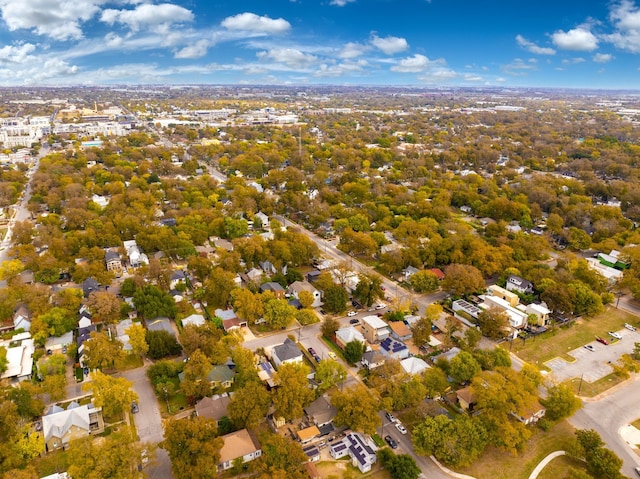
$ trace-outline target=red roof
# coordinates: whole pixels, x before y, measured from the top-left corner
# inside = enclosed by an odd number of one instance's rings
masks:
[[[438,280],[443,280],[445,276],[444,272],[441,269],[437,268],[432,268],[428,270],[430,272],[437,276]]]

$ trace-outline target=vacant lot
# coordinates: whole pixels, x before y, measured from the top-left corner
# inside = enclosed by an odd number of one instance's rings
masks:
[[[624,328],[624,323],[638,324],[638,317],[612,307],[607,307],[604,313],[592,318],[578,320],[571,326],[564,328],[556,328],[538,336],[530,338],[525,341],[518,339],[514,340],[512,345],[505,343],[504,348],[511,347],[511,350],[524,360],[541,366],[545,362],[555,357],[561,357],[570,362],[576,360],[567,355],[567,351],[575,349],[594,340],[596,336],[608,338],[608,331],[617,331]]]

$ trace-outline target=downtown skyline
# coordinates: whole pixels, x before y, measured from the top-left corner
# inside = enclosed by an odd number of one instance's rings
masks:
[[[451,0],[293,0],[213,2],[191,0],[165,3],[136,0],[63,0],[0,0],[0,86],[43,85],[177,84],[371,85],[482,87],[486,86],[515,87],[631,89],[640,87],[640,5],[631,0],[612,1],[515,2]]]

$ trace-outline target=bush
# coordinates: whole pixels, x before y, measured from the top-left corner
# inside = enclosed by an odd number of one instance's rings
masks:
[[[175,337],[175,336],[166,331],[147,331],[145,337],[146,341],[149,346],[148,355],[150,359],[158,359],[169,356],[174,356],[180,354],[182,348]]]

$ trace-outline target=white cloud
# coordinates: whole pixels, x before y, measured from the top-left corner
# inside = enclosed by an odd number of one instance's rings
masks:
[[[342,7],[348,4],[349,3],[355,2],[355,0],[331,0],[330,5],[334,5],[337,6]]]
[[[553,48],[545,47],[541,47],[534,43],[528,40],[521,35],[517,35],[516,38],[518,45],[530,52],[535,54],[544,55],[553,55],[557,52]]]
[[[567,50],[582,51],[591,51],[596,49],[598,45],[598,38],[585,27],[579,27],[566,32],[559,30],[552,35],[552,41],[558,48]]]
[[[458,73],[448,68],[443,67],[439,67],[431,70],[422,75],[418,76],[418,80],[427,83],[439,84],[455,78],[458,76]]]
[[[377,48],[387,55],[391,55],[397,53],[407,50],[409,46],[407,41],[403,38],[391,36],[388,36],[384,38],[379,37],[375,34],[373,34],[370,42],[373,46]]]
[[[134,10],[123,10],[107,9],[102,12],[100,19],[107,24],[112,25],[119,23],[127,26],[131,31],[136,32],[144,28],[159,29],[164,32],[168,25],[194,21],[194,14],[189,10],[177,5],[165,3],[160,5],[146,4],[138,5]]]
[[[445,62],[442,60],[431,61],[428,57],[420,54],[415,54],[415,55],[401,60],[395,65],[390,68],[391,71],[406,73],[415,73],[424,71],[434,65],[441,65]]]
[[[246,12],[238,15],[225,18],[221,23],[222,26],[231,30],[239,30],[248,31],[266,34],[281,34],[289,31],[291,27],[290,23],[282,18],[274,19],[267,16],[259,16],[253,13]]]
[[[175,53],[174,57],[178,59],[195,59],[203,57],[207,54],[207,50],[210,43],[206,40],[199,40],[193,44],[185,47]]]
[[[305,68],[318,61],[316,56],[308,54],[293,48],[279,48],[267,51],[257,52],[257,58],[264,60],[271,60],[277,63],[280,63],[292,68]]]
[[[615,29],[614,33],[604,36],[605,40],[610,42],[620,49],[629,51],[633,53],[640,53],[640,9],[631,2],[627,0],[621,0],[618,4],[614,4],[611,9],[609,16],[611,22]]]
[[[569,59],[564,59],[563,58],[562,63],[566,65],[571,64],[577,64],[582,63],[586,61],[584,58],[580,57],[577,57]]]
[[[362,55],[367,52],[370,48],[369,46],[354,42],[350,42],[345,44],[342,49],[338,54],[339,57],[345,59],[350,59],[358,57]]]
[[[35,58],[31,55],[36,49],[35,45],[29,43],[26,43],[15,46],[9,45],[0,48],[0,63],[6,63],[21,64],[34,59]]]
[[[47,36],[57,40],[78,39],[84,37],[80,24],[87,21],[100,11],[99,6],[108,0],[62,0],[54,2],[39,0],[0,0],[0,13],[9,30],[14,31],[22,29],[33,31],[39,35]]]
[[[519,58],[515,58],[511,63],[501,66],[502,71],[510,75],[515,76],[524,76],[528,74],[528,72],[537,70],[537,66],[535,61],[530,61],[535,59],[530,59],[526,62]]]
[[[465,81],[474,82],[484,81],[484,78],[481,76],[473,74],[465,74],[463,78]]]
[[[360,74],[364,73],[368,63],[364,60],[360,60],[356,62],[351,62],[349,61],[332,65],[324,63],[318,66],[317,70],[313,73],[315,77],[340,77],[346,75]]]
[[[613,55],[609,54],[597,53],[593,56],[592,60],[597,63],[607,63],[613,59]]]

